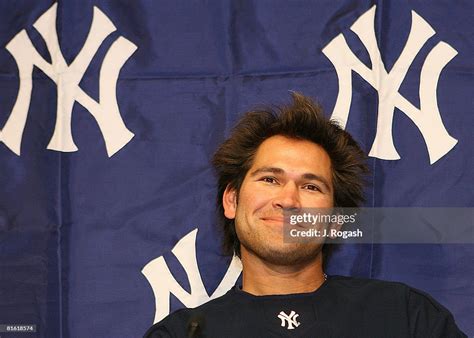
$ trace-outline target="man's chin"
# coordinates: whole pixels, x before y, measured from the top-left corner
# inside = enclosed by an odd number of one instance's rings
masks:
[[[283,246],[259,248],[255,250],[249,250],[256,256],[262,260],[274,265],[285,266],[292,266],[313,262],[321,252],[321,246],[314,246],[298,244],[287,244]]]

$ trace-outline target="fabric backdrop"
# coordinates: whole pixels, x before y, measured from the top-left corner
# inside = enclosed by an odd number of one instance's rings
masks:
[[[215,211],[215,177],[208,160],[243,112],[261,104],[289,102],[289,91],[297,91],[320,101],[327,115],[339,119],[367,151],[372,172],[366,194],[368,207],[473,207],[473,154],[472,149],[474,60],[473,1],[372,1],[358,0],[324,1],[227,0],[129,1],[122,0],[16,1],[0,1],[0,325],[36,324],[36,333],[23,333],[21,337],[140,337],[151,324],[180,307],[197,305],[225,292],[239,276],[239,262],[221,255]],[[400,281],[428,292],[453,313],[458,324],[470,336],[474,335],[474,253],[472,236],[462,244],[380,244],[342,245],[331,259],[327,273]],[[0,333],[0,337],[14,337],[15,333]]]

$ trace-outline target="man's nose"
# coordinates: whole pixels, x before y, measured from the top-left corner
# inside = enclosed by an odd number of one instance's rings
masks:
[[[300,209],[301,207],[299,192],[298,186],[294,182],[289,182],[284,185],[276,196],[273,200],[273,207],[277,208],[286,209]]]

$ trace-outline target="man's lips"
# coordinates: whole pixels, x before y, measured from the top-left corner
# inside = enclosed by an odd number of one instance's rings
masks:
[[[262,220],[266,222],[272,222],[276,223],[283,224],[284,220],[284,217],[278,216],[267,216],[265,217],[261,217],[261,221]]]

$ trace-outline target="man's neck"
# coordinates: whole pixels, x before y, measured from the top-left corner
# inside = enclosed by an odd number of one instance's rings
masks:
[[[242,259],[243,269],[242,290],[254,295],[268,295],[306,293],[315,291],[324,283],[325,279],[322,267],[322,254],[320,253],[313,261],[297,265],[287,266],[282,266],[269,263],[257,258],[248,252],[242,252]]]

